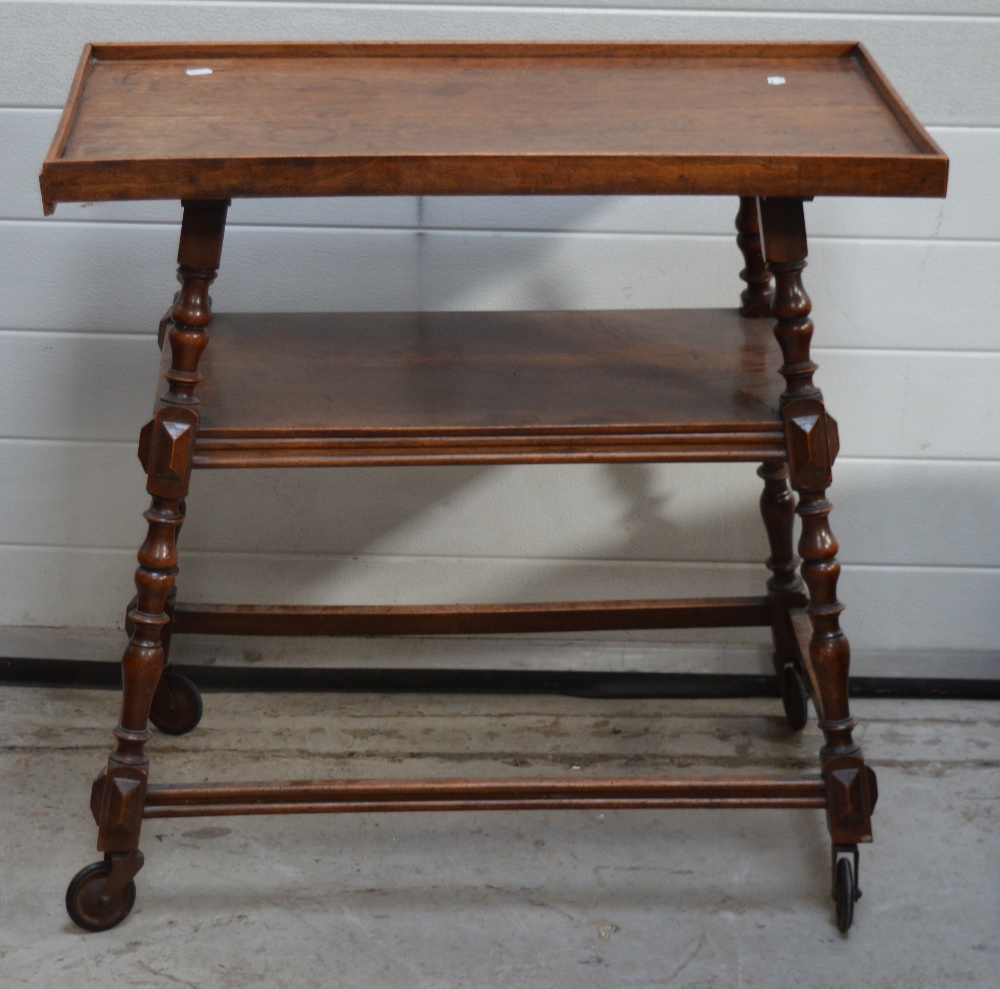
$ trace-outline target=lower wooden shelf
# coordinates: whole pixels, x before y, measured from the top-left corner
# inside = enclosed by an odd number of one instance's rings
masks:
[[[768,320],[745,319],[734,310],[629,310],[536,312],[280,314],[218,314],[213,319],[210,342],[201,361],[200,419],[194,466],[202,468],[405,464],[737,460],[758,461],[784,456],[785,442],[778,408],[780,356]]]

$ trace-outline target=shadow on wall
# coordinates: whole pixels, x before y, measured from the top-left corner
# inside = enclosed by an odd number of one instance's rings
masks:
[[[693,496],[675,465],[616,465],[504,468],[379,468],[321,471],[195,472],[181,550],[181,598],[297,602],[463,601],[761,593],[767,544],[755,503],[761,489],[751,464],[742,464],[743,483],[703,483]],[[600,236],[576,269],[558,237],[534,235],[512,239],[487,230],[337,230],[331,225],[291,230],[232,225],[214,294],[217,309],[428,308],[575,308],[596,305],[670,305],[672,293],[691,294],[689,279],[661,271],[634,271],[620,283],[621,257],[601,258],[621,251],[615,237]],[[727,277],[704,279],[735,306],[742,286],[737,274],[742,264],[733,233],[728,243],[718,237],[709,244],[714,261]],[[607,204],[604,200],[547,201],[551,229],[586,229]],[[141,366],[117,381],[148,396],[154,371],[145,347]],[[129,267],[120,259],[100,275],[113,285]],[[169,303],[170,272],[155,275]],[[91,390],[94,381],[81,369],[77,389]],[[461,223],[461,213],[450,203],[449,224]],[[496,205],[479,199],[472,212]],[[735,216],[736,198],[726,208]]]
[[[635,465],[391,468],[264,472],[244,497],[233,497],[233,472],[205,472],[195,477],[189,512],[182,551],[181,597],[219,601],[221,585],[227,600],[296,603],[420,603],[763,594],[767,545],[756,502],[761,487],[752,465]],[[680,482],[684,466],[699,474],[695,491]],[[242,547],[238,558],[230,554],[234,544]]]

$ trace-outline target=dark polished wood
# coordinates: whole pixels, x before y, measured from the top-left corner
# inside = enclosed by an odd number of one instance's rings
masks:
[[[282,44],[95,45],[89,52],[41,177],[43,200],[50,211],[58,201],[387,194],[572,194],[899,195],[942,196],[947,181],[947,159],[924,130],[901,110],[901,100],[880,82],[864,49],[855,43],[597,44],[580,43]]]
[[[781,397],[791,485],[800,497],[796,509],[802,524],[799,546],[802,577],[810,593],[806,612],[811,625],[808,672],[821,700],[820,726],[826,739],[820,756],[828,791],[827,817],[832,839],[837,844],[851,845],[872,839],[870,819],[877,793],[874,775],[865,765],[861,751],[851,735],[856,722],[849,712],[848,691],[850,648],[839,622],[843,606],[836,597],[840,568],[837,542],[828,521],[832,505],[825,497],[838,447],[836,423],[826,412],[821,391],[812,382],[817,366],[809,356],[813,329],[810,299],[801,282],[808,252],[803,205],[800,200],[763,199],[760,210],[765,256],[776,281],[771,311],[775,318],[774,331],[785,357],[781,370],[787,386]]]
[[[793,526],[795,507],[795,499],[789,487],[787,463],[779,462],[770,462],[762,465],[757,472],[764,482],[764,488],[760,500],[760,508],[768,538],[771,554],[765,563],[772,575],[767,584],[770,593],[781,595],[802,590],[802,583],[797,574],[799,562],[793,548]]]
[[[793,624],[796,610],[808,603],[798,571],[800,561],[793,549],[793,526],[795,515],[795,499],[788,485],[789,471],[785,462],[767,462],[757,470],[765,484],[760,500],[760,509],[769,541],[770,553],[766,563],[771,575],[767,583],[771,608],[771,625],[774,648],[773,661],[789,723],[796,731],[804,727],[807,719],[808,686],[810,682],[801,657],[799,644]]]
[[[787,384],[781,398],[782,404],[797,399],[821,399],[820,391],[812,382],[817,366],[809,356],[814,323],[810,319],[811,301],[803,286],[802,273],[807,264],[807,247],[803,203],[797,199],[761,199],[761,215],[765,226],[767,267],[774,277],[775,287],[771,302],[772,313],[775,318],[774,331],[784,359],[780,372]]]
[[[760,509],[771,552],[765,564],[772,573],[767,583],[772,610],[772,626],[776,672],[781,675],[786,663],[790,662],[798,666],[798,650],[787,601],[792,595],[802,607],[805,603],[804,588],[798,573],[800,561],[794,552],[793,529],[796,501],[789,487],[787,463],[771,462],[762,465],[757,472],[765,483],[760,499]]]
[[[115,745],[105,770],[94,783],[91,805],[99,826],[98,849],[111,857],[110,888],[118,895],[143,864],[138,848],[149,760],[144,748],[151,735],[147,722],[165,663],[164,632],[169,624],[177,565],[176,535],[183,522],[182,503],[189,484],[197,423],[193,390],[200,379],[197,368],[211,314],[207,291],[220,261],[227,203],[188,203],[185,208],[178,257],[180,289],[172,306],[169,333],[171,360],[165,376],[167,387],[152,421],[144,430],[145,444],[142,453],[151,503],[144,515],[148,525],[146,538],[138,553],[138,567],[135,573],[136,602],[126,618],[131,633],[122,659],[123,695],[120,723],[114,731]]]
[[[420,811],[628,808],[821,808],[826,806],[825,786],[820,778],[697,778],[627,777],[562,779],[553,777],[520,779],[342,780],[234,784],[174,785],[152,785],[147,789],[144,817],[152,818],[255,814]]]
[[[46,213],[59,202],[168,198],[184,200],[176,297],[160,325],[161,389],[138,446],[151,498],[123,661],[123,707],[114,752],[92,788],[91,807],[106,860],[82,869],[66,892],[70,916],[89,931],[114,927],[133,907],[143,817],[366,811],[615,807],[825,807],[831,840],[838,925],[845,931],[854,913],[859,842],[869,841],[878,785],[854,740],[847,694],[850,647],[840,625],[837,550],[827,497],[840,437],[813,377],[811,304],[801,279],[808,253],[803,201],[819,194],[944,196],[949,162],[857,43],[738,44],[431,43],[427,44],[135,44],[87,46],[40,179]],[[795,729],[805,722],[807,683],[824,733],[820,778],[479,779],[170,785],[148,785],[148,718],[175,735],[195,727],[203,709],[195,684],[164,669],[171,633],[303,635],[468,634],[723,626],[771,625],[787,718]],[[186,605],[175,601],[177,536],[194,467],[693,461],[756,461],[765,487],[759,503],[770,547],[767,597],[401,606]],[[219,267],[229,197],[351,194],[491,194],[729,194],[741,197],[736,224],[746,286],[737,310],[523,313],[212,314],[209,290]],[[793,549],[793,507],[802,521],[798,560]]]
[[[337,606],[278,606],[209,604],[176,606],[175,632],[200,634],[381,636],[404,635],[461,635],[615,630],[628,629],[767,626],[773,622],[769,597],[740,598],[715,598],[603,601],[577,601],[459,605]],[[791,607],[802,607],[805,599],[791,602]]]
[[[745,266],[739,277],[748,284],[741,294],[741,315],[753,318],[770,316],[771,302],[773,295],[773,279],[767,267],[763,254],[759,226],[757,201],[755,197],[741,197],[736,220],[737,244],[744,258]]]
[[[768,326],[729,310],[595,311],[591,312],[263,314],[218,314],[212,328],[217,345],[206,352],[195,467],[690,460],[759,460],[783,454],[785,442],[778,405],[777,359]]]

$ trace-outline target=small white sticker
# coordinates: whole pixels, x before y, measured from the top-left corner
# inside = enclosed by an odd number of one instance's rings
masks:
[[[768,76],[767,79],[767,83],[774,86],[783,85],[787,82],[784,76]]]
[[[211,68],[193,68],[185,70],[188,76],[198,76],[211,75],[213,71]]]

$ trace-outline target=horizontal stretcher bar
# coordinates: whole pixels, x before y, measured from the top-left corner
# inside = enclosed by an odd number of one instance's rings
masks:
[[[767,597],[729,597],[721,598],[663,599],[612,601],[585,601],[457,605],[347,606],[284,606],[209,604],[176,606],[173,631],[179,633],[301,636],[305,635],[362,636],[470,634],[587,631],[631,629],[770,626],[771,612]],[[805,606],[806,600],[801,594],[791,594],[787,601],[789,609]]]
[[[627,777],[623,778],[443,779],[386,781],[366,779],[262,783],[179,785],[151,785],[146,792],[144,816],[150,818],[264,814],[368,812],[620,808],[824,808],[827,802],[822,778],[691,778]]]

